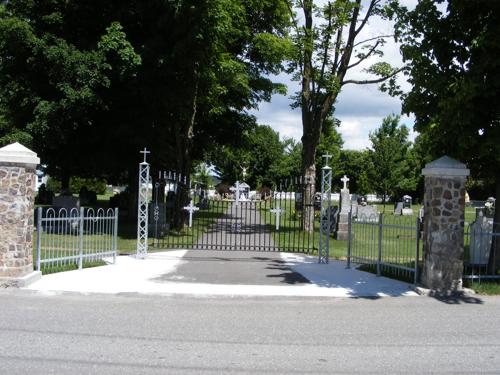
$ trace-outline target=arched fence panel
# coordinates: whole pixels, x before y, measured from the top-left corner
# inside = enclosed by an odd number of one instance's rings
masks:
[[[49,273],[98,265],[106,263],[115,262],[117,253],[118,209],[99,209],[85,208],[59,209],[39,207],[36,211],[36,241],[34,258],[36,270]]]

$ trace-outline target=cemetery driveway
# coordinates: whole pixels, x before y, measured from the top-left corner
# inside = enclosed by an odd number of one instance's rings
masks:
[[[284,296],[307,297],[372,297],[395,296],[417,296],[408,284],[353,269],[345,269],[345,262],[332,261],[328,264],[317,264],[317,258],[300,254],[270,252],[186,250],[175,250],[148,254],[146,260],[127,256],[117,257],[116,264],[46,275],[26,288],[43,292],[105,293],[110,294],[133,293],[165,295],[179,294],[201,296]]]
[[[275,248],[273,239],[268,227],[262,219],[259,209],[256,202],[248,201],[244,201],[239,204],[231,204],[224,213],[209,229],[199,240],[196,247],[205,249],[211,245],[217,245],[217,248],[228,249],[254,250],[258,249],[262,250],[266,249]]]

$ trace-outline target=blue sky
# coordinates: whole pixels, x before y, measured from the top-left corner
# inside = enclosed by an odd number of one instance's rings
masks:
[[[345,85],[337,100],[335,115],[342,123],[339,130],[344,140],[344,148],[360,150],[370,146],[368,134],[380,126],[383,118],[391,114],[400,114],[401,110],[400,100],[378,90],[377,85]],[[259,110],[251,112],[257,117],[259,123],[269,125],[279,132],[281,137],[291,137],[299,141],[302,134],[300,110],[292,110],[290,106],[291,100],[289,96],[297,91],[299,87],[296,82],[292,82],[286,74],[281,74],[275,80],[284,83],[288,86],[288,96],[274,95],[270,103],[261,103]],[[392,34],[392,25],[380,19],[372,19],[360,35],[360,40],[378,35]],[[398,46],[391,37],[384,47],[384,60],[395,66],[401,66],[402,62]],[[358,69],[350,73],[350,78],[358,78],[368,77],[362,70],[379,59],[373,59],[365,64],[361,64]],[[412,117],[403,116],[402,121],[410,130],[410,137],[412,141],[416,135],[412,130],[414,121]],[[402,88],[407,90],[409,86],[404,77],[400,77],[399,82]],[[414,5],[416,0],[405,0],[402,2],[411,9]]]

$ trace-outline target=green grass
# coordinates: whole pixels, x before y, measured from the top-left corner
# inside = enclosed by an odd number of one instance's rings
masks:
[[[464,286],[468,288],[472,289],[477,293],[483,295],[500,295],[500,280],[493,280],[483,281],[485,280],[480,281],[464,280]]]
[[[208,208],[202,208],[193,214],[193,220],[191,229],[187,225],[183,228],[179,230],[172,229],[164,238],[159,240],[159,247],[154,244],[152,237],[150,242],[152,251],[156,249],[161,250],[167,248],[180,248],[192,246],[198,242],[205,233],[207,233],[211,226],[216,223],[219,218],[225,213],[229,206],[229,202],[225,201],[220,201],[214,202],[210,201]]]

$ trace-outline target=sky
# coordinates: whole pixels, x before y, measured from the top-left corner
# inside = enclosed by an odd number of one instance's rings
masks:
[[[335,117],[341,121],[340,132],[344,141],[344,149],[362,150],[370,146],[368,135],[380,126],[383,118],[391,114],[401,114],[401,104],[400,100],[378,90],[377,85],[358,85],[350,84],[343,87],[335,105]],[[287,74],[280,74],[274,80],[288,85],[288,96],[274,95],[269,103],[261,103],[258,110],[252,112],[257,118],[259,124],[269,125],[283,137],[293,138],[299,141],[302,135],[302,129],[300,109],[292,110],[290,96],[300,88],[297,82],[292,82]],[[380,35],[392,34],[392,24],[375,17],[366,25],[358,40]],[[392,66],[402,66],[402,61],[398,46],[392,38],[388,38],[386,44],[383,48],[385,61],[389,62]],[[369,77],[362,70],[380,59],[376,58],[364,64],[360,64],[359,68],[348,74],[347,79],[352,78],[356,79]],[[413,140],[417,134],[413,130],[414,119],[403,115],[400,121],[410,129],[410,139]],[[404,77],[399,77],[398,82],[405,91],[410,87]],[[414,7],[416,0],[405,0],[401,2],[410,9]],[[354,54],[351,61],[355,61]]]

